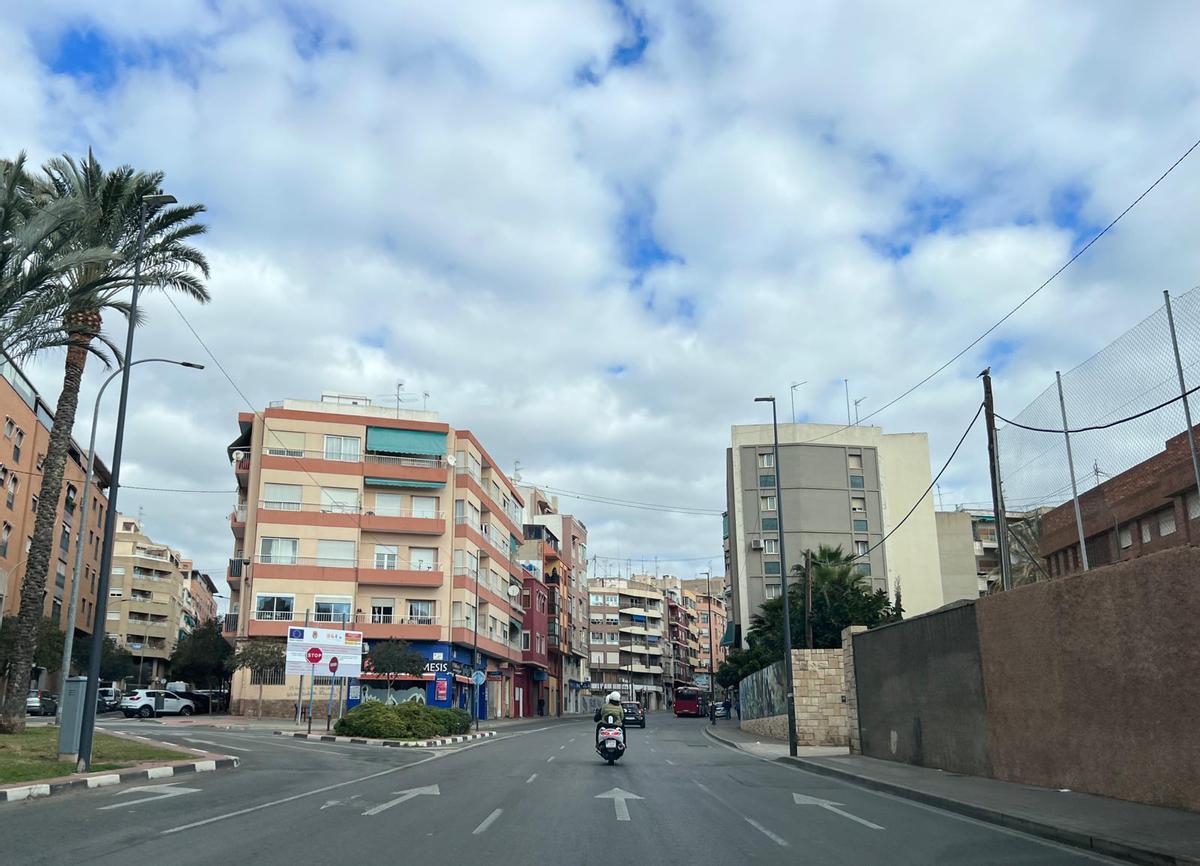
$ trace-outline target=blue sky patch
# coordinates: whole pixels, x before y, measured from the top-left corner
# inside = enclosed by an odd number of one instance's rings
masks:
[[[986,344],[984,351],[985,363],[992,368],[993,374],[999,373],[1009,365],[1020,345],[1020,341],[1004,338],[998,338]]]
[[[1100,231],[1104,226],[1089,221],[1083,214],[1090,196],[1090,191],[1078,184],[1069,184],[1052,190],[1050,197],[1050,213],[1051,219],[1056,227],[1071,231],[1073,236],[1072,247],[1073,253]]]
[[[73,28],[64,32],[47,59],[48,65],[52,72],[85,80],[96,90],[106,90],[116,82],[119,59],[118,54],[111,42],[96,30],[89,28]]]
[[[619,363],[616,363],[606,366],[605,371],[608,375],[616,377],[616,376],[620,376],[626,372],[628,368],[625,364]]]
[[[374,329],[359,334],[357,338],[360,344],[373,348],[381,349],[385,347],[390,337],[390,332],[387,327],[382,325]]]
[[[628,32],[626,36],[614,49],[610,58],[610,67],[626,67],[638,64],[642,59],[650,40],[646,32],[646,26],[644,18],[630,8],[624,0],[613,0],[613,5],[618,9],[625,21]]]

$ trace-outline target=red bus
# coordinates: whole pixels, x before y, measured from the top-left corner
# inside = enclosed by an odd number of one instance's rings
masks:
[[[701,692],[698,688],[685,686],[675,689],[674,706],[674,713],[677,717],[682,716],[702,717],[705,709],[702,707]]]

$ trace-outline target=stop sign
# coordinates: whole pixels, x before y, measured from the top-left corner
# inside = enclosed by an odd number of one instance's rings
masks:
[[[323,655],[322,650],[318,647],[310,647],[306,653],[306,659],[311,664],[318,664],[322,659]]]
[[[339,663],[337,657],[331,657],[331,658],[328,664],[328,667],[331,673],[335,673],[337,671]]]

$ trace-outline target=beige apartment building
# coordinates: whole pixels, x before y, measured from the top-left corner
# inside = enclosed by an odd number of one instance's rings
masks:
[[[0,507],[0,620],[18,613],[27,555],[36,519],[37,497],[42,483],[42,466],[53,421],[52,411],[13,361],[0,354],[0,413],[4,416],[0,432],[0,488],[5,499]],[[100,460],[96,460],[89,511],[84,522],[81,497],[86,475],[87,453],[72,441],[65,466],[63,491],[58,510],[58,521],[47,580],[43,612],[61,628],[66,628],[78,534],[82,523],[84,545],[76,623],[76,639],[92,635],[103,523],[109,505],[104,492],[110,483],[108,469]],[[51,688],[57,677],[39,672],[42,687]]]
[[[698,663],[695,670],[696,684],[707,688],[709,671],[715,672],[725,660],[726,649],[720,645],[726,631],[727,619],[724,598],[725,585],[723,577],[713,577],[711,581],[703,579],[684,580],[682,584],[684,594],[694,600],[696,616],[696,636],[698,644]]]
[[[290,628],[307,622],[362,631],[366,644],[385,639],[405,639],[428,660],[423,676],[401,676],[389,685],[387,672],[367,671],[349,690],[351,706],[364,694],[382,700],[415,700],[440,706],[469,707],[472,668],[486,670],[486,688],[479,690],[479,712],[484,718],[514,714],[514,678],[522,662],[523,576],[517,553],[523,537],[522,497],[475,435],[442,422],[436,413],[375,406],[365,397],[327,393],[318,401],[283,400],[260,413],[239,414],[240,433],[228,449],[239,490],[231,520],[235,548],[228,575],[231,597],[224,633],[236,642],[258,637],[284,642]],[[264,675],[266,712],[290,714],[301,700],[300,676]],[[248,698],[257,699],[258,679],[240,670],[233,680],[233,709],[238,713]]]
[[[617,690],[628,700],[638,700],[651,711],[665,706],[663,624],[666,608],[663,589],[650,577],[636,575],[633,579],[593,578],[588,581],[591,690],[594,696]]]

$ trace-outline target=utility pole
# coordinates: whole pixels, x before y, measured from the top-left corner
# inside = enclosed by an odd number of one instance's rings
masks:
[[[1000,559],[1002,589],[1006,591],[1011,589],[1011,564],[1008,556],[1006,516],[1003,503],[996,437],[994,406],[989,366],[979,375],[983,380],[985,417],[988,447],[994,516],[996,526]]]
[[[1056,380],[1067,455],[1076,525],[1079,541],[1082,567],[1084,571],[1088,571],[1090,567],[1086,547],[1086,541],[1079,498],[1074,470],[1073,458],[1061,376],[1060,372],[1056,370]]]
[[[806,649],[813,649],[813,644],[811,615],[812,607],[812,585],[813,569],[812,550],[806,550],[805,555],[805,645]]]

